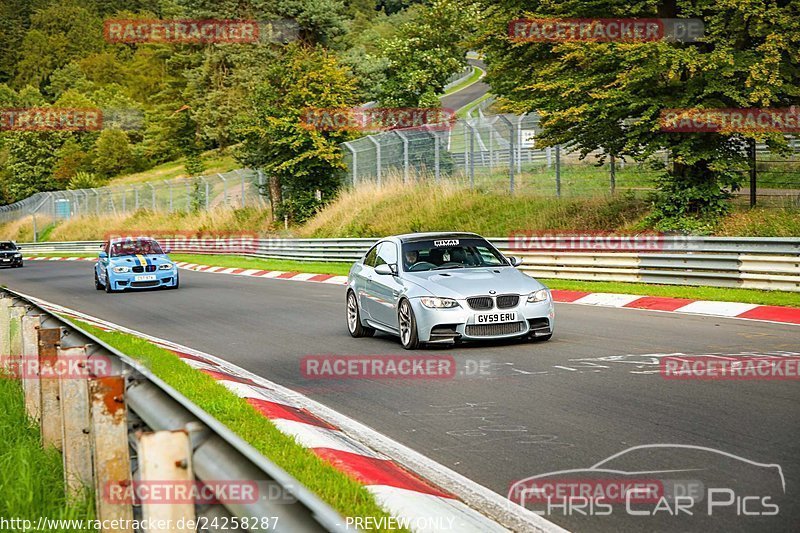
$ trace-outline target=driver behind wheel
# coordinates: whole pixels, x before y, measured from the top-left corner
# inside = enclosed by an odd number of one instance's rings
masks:
[[[419,252],[415,250],[409,250],[405,252],[405,268],[408,269],[418,262],[419,258]]]

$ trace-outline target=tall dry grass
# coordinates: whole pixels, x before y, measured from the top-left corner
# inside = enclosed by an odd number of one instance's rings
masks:
[[[30,242],[34,240],[34,222],[32,217],[25,218],[0,225],[0,240],[12,240],[18,242]],[[48,217],[37,216],[36,221],[36,228],[39,235],[43,235],[53,223]]]
[[[745,209],[737,210],[722,220],[713,234],[724,236],[751,236],[774,237],[800,237],[800,208],[782,207],[763,207],[765,208]]]
[[[238,209],[219,208],[195,213],[163,213],[141,210],[132,214],[120,215],[87,216],[75,217],[60,223],[48,234],[48,241],[101,240],[111,234],[143,234],[174,231],[189,231],[197,233],[243,232],[266,233],[271,230],[270,216],[269,211],[254,208]],[[32,233],[26,223],[22,223],[23,230],[15,228],[21,223],[13,223],[0,227],[0,237],[15,233],[23,237],[20,241],[32,241]]]
[[[470,190],[460,183],[450,181],[419,183],[410,187],[397,178],[385,180],[382,186],[367,184],[341,191],[337,199],[305,224],[291,229],[291,235],[299,237],[373,237],[410,232],[460,230],[500,237],[519,231],[632,231],[638,229],[649,207],[644,200],[623,194],[612,197],[558,199],[522,193],[512,196],[506,192]],[[209,211],[165,213],[142,210],[130,215],[76,217],[48,229],[50,222],[37,217],[40,239],[54,241],[99,240],[110,234],[153,233],[175,231],[189,231],[197,233],[226,232],[249,232],[261,234],[286,233],[271,223],[269,211],[254,208],[234,209],[220,207]],[[764,208],[752,210],[737,210],[719,223],[714,234],[736,236],[800,236],[800,208]],[[28,218],[0,226],[0,238],[28,242],[33,238],[32,220]]]
[[[425,183],[410,187],[396,179],[380,185],[367,184],[342,192],[332,204],[296,231],[299,237],[374,237],[407,232],[456,230],[471,231],[486,235],[501,236],[514,231],[558,230],[624,230],[636,224],[645,214],[647,207],[644,201],[630,197],[583,199],[558,199],[527,195],[513,195],[503,192],[470,191],[461,184],[445,181],[439,184]]]

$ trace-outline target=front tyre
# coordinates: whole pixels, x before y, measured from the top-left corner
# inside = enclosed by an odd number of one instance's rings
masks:
[[[416,321],[412,308],[408,300],[403,299],[400,303],[398,310],[398,321],[401,343],[404,349],[409,350],[417,349],[420,345]]]
[[[107,271],[106,274],[105,292],[109,294],[116,292],[112,287],[112,284],[110,275]]]
[[[351,336],[356,338],[363,337],[370,337],[374,335],[375,329],[363,326],[360,317],[360,311],[354,291],[348,291],[347,298],[347,320],[348,330]]]
[[[103,290],[104,286],[100,283],[98,275],[96,269],[94,272],[94,281],[95,289],[98,290]]]

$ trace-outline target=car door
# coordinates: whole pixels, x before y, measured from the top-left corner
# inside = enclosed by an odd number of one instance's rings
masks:
[[[356,267],[353,273],[353,289],[358,300],[358,304],[364,318],[370,318],[369,308],[368,285],[374,274],[374,268],[377,255],[377,251],[378,245],[376,244],[367,252],[362,263]]]
[[[373,274],[368,285],[369,298],[371,307],[370,312],[372,319],[392,329],[398,329],[396,309],[397,300],[400,294],[402,286],[396,276],[387,274],[379,274],[373,270]],[[375,267],[386,264],[392,265],[397,273],[399,253],[398,255],[397,244],[391,241],[384,241],[378,245],[375,263]]]
[[[101,248],[101,252],[105,252],[106,256],[105,258],[98,257],[98,262],[97,260],[96,267],[97,273],[99,278],[103,284],[107,283],[107,270],[109,262],[110,247],[108,242],[105,242]]]

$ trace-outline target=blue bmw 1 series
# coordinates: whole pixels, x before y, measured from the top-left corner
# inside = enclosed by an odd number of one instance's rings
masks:
[[[177,289],[179,285],[179,276],[177,266],[167,255],[169,250],[164,251],[156,240],[146,237],[113,239],[103,244],[94,272],[95,288],[109,293],[131,289],[143,289],[160,287]]]

